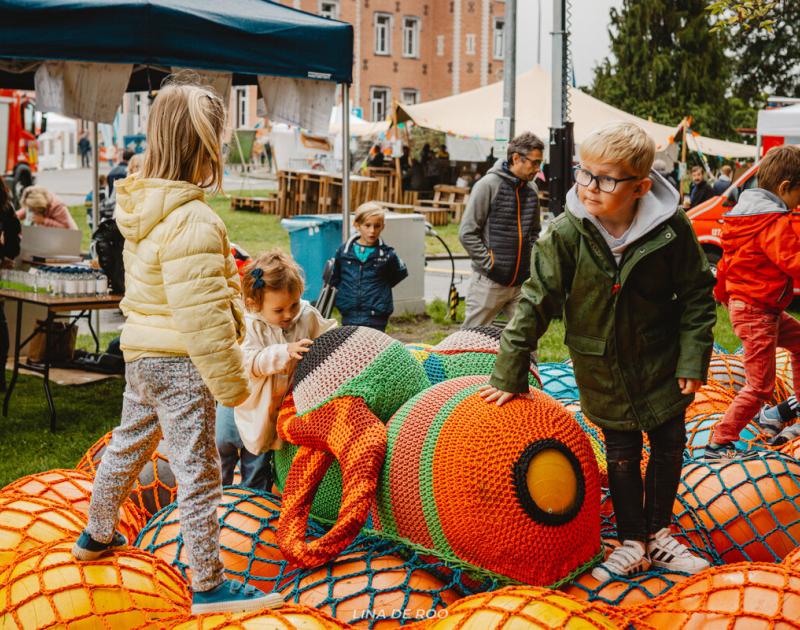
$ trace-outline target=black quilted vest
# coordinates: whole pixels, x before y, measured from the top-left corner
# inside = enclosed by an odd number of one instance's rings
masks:
[[[511,180],[496,174],[489,175],[501,178],[501,184],[492,201],[488,219],[488,247],[492,260],[488,277],[497,283],[509,286],[519,286],[529,277],[532,242],[532,230],[539,225],[539,217],[538,198],[535,190],[524,182],[516,180],[516,185]]]

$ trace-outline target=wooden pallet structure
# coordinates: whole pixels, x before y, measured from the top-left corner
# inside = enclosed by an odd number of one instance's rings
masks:
[[[231,208],[235,211],[247,211],[273,215],[278,214],[278,202],[277,198],[273,196],[269,197],[255,197],[231,196]]]

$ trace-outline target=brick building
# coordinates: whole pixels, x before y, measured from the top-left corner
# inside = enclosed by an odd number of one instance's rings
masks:
[[[354,26],[354,61],[351,99],[354,107],[362,108],[364,119],[381,120],[385,118],[394,99],[409,104],[440,98],[483,86],[502,79],[504,42],[504,0],[282,0],[283,4],[309,12],[349,22]]]

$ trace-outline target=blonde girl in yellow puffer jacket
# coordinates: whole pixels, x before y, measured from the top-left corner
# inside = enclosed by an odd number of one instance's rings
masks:
[[[249,388],[239,344],[244,335],[239,279],[223,222],[205,202],[204,189],[220,190],[222,178],[221,136],[224,124],[224,103],[212,90],[200,86],[172,83],[160,90],[149,115],[146,152],[142,171],[117,183],[116,222],[126,240],[124,250],[126,295],[120,306],[127,317],[120,340],[126,363],[126,380],[121,423],[114,431],[94,482],[87,528],[73,547],[73,555],[85,561],[127,545],[125,538],[115,530],[119,509],[131,485],[163,436],[169,461],[177,481],[182,534],[187,547],[193,590],[192,613],[254,610],[264,607],[270,601],[261,591],[225,578],[220,558],[217,507],[221,498],[220,462],[215,443],[215,400],[232,407],[248,398]]]

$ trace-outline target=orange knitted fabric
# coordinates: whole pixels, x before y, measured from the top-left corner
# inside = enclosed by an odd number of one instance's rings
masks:
[[[363,399],[348,396],[338,398],[302,416],[282,416],[279,431],[281,438],[301,447],[294,459],[284,486],[282,511],[278,527],[278,543],[286,558],[304,567],[318,566],[334,558],[353,540],[365,523],[378,481],[378,477],[386,452],[386,428],[368,407]],[[342,474],[342,500],[339,520],[327,534],[311,542],[306,542],[306,527],[314,495],[334,457],[338,461]]]
[[[462,377],[437,384],[407,402],[388,423],[389,444],[372,519],[377,529],[435,551],[438,557],[466,563],[521,582],[550,586],[591,562],[600,552],[599,483],[597,465],[589,440],[572,417],[552,398],[537,390],[531,390],[532,399],[516,399],[501,407],[485,402],[477,393],[485,377]]]

